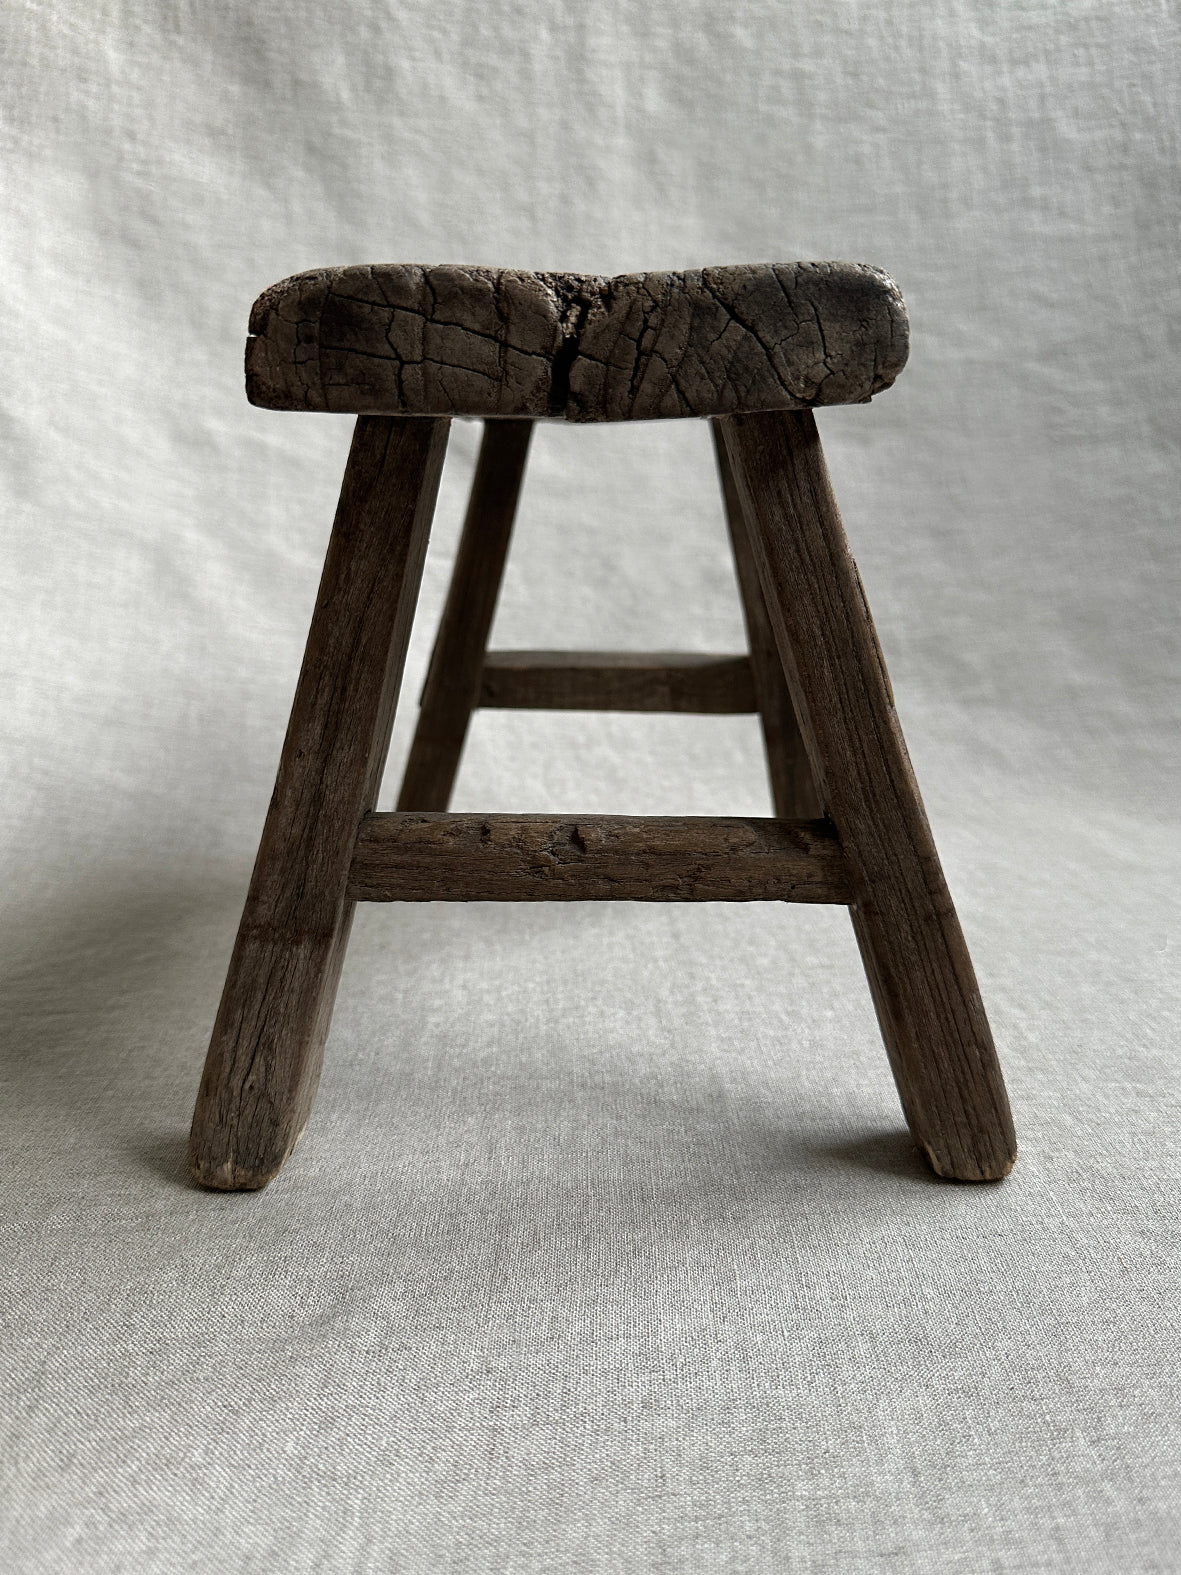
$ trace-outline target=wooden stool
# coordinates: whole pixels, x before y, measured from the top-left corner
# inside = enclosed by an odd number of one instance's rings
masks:
[[[192,1177],[211,1188],[260,1188],[279,1171],[310,1113],[355,901],[464,900],[804,901],[848,904],[906,1119],[936,1173],[969,1181],[1002,1178],[1017,1153],[1004,1084],[974,975],[905,748],[881,651],[831,490],[810,406],[866,401],[891,383],[906,360],[907,320],[899,291],[878,269],[837,263],[734,267],[607,278],[452,267],[360,266],[302,274],[270,288],[254,306],[247,352],[248,397],[262,406],[359,414],[275,786],[197,1100],[189,1154]],[[750,644],[748,657],[485,652],[534,420],[615,421],[666,417],[711,417]],[[471,712],[477,705],[760,713],[777,819],[445,814]],[[487,420],[473,489],[397,812],[375,814],[451,415]]]

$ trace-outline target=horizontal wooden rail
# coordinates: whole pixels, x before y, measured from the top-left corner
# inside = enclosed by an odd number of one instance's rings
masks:
[[[757,706],[748,656],[683,653],[584,652],[570,651],[492,651],[485,654],[479,703],[481,707],[571,710],[729,714],[755,712]]]
[[[829,821],[795,821],[751,818],[492,815],[399,812],[368,815],[362,822],[349,875],[348,897],[367,901],[560,901],[585,900],[678,901],[787,901],[837,904],[850,902],[844,855]]]

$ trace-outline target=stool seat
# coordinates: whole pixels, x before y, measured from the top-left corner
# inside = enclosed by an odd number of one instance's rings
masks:
[[[886,274],[873,266],[840,262],[795,262],[605,276],[442,265],[378,264],[317,270],[293,276],[265,290],[253,307],[246,360],[248,397],[256,405],[277,409],[392,415],[546,418],[585,422],[730,415],[865,402],[891,384],[907,360],[908,322],[900,290]]]

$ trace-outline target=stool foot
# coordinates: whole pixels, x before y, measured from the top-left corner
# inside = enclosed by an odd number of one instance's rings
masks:
[[[836,827],[849,865],[852,919],[901,1100],[915,1140],[940,1176],[973,1181],[1000,1179],[1011,1169],[1017,1153],[1007,1095],[968,951],[949,895],[904,742],[878,641],[830,486],[813,415],[805,411],[732,417],[719,420],[781,660],[824,806]]]
[[[446,443],[447,420],[360,417],[354,437],[275,786],[198,1094],[189,1151],[190,1173],[201,1186],[232,1190],[261,1188],[278,1172],[303,1131],[315,1094],[352,914],[346,885],[361,817],[373,808],[385,760]]]

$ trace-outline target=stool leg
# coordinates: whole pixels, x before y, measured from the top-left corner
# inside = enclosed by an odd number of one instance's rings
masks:
[[[1017,1148],[1005,1088],[970,959],[941,869],[898,721],[884,662],[829,482],[813,417],[808,411],[731,417],[721,423],[776,639],[823,802],[841,837],[853,886],[852,918],[903,1107],[915,1139],[939,1175],[966,1180],[998,1179],[1010,1170]]]
[[[484,658],[506,560],[533,424],[531,420],[501,419],[486,422],[471,493],[447,597],[423,690],[418,721],[397,804],[398,811],[447,811],[471,717],[479,699]]]
[[[385,760],[446,443],[447,420],[361,417],[357,423],[275,785],[198,1095],[189,1152],[190,1173],[202,1186],[255,1190],[275,1176],[294,1146],[311,1110],[351,918],[346,881],[361,816],[373,808]]]
[[[711,420],[720,480],[747,632],[752,675],[763,733],[775,815],[786,820],[819,818],[823,812],[813,780],[807,751],[784,675],[755,562],[749,529],[743,514],[719,423]]]

